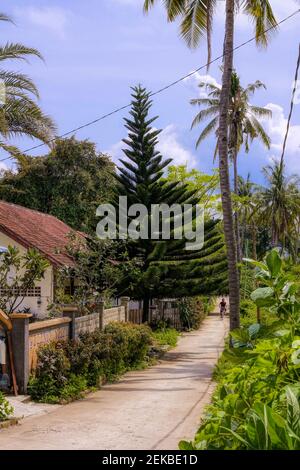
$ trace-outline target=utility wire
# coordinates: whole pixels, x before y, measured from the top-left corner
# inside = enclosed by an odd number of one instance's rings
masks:
[[[280,162],[280,167],[282,168],[284,161],[285,152],[289,133],[291,120],[293,112],[295,97],[298,85],[298,78],[300,63],[300,42],[299,44],[299,51],[297,63],[296,68],[295,78],[292,96],[291,99],[290,110],[288,118],[287,127],[285,136],[284,140],[283,149]]]
[[[22,154],[26,153],[49,144],[55,141],[60,138],[63,138],[78,131],[88,127],[101,121],[130,107],[132,103],[129,103],[97,118],[62,134],[50,140],[46,143],[39,144],[20,152]],[[227,53],[224,53],[215,58],[191,72],[185,75],[163,87],[149,94],[150,98],[151,97],[155,96],[165,91],[183,81],[192,76],[203,69],[204,69],[224,58]],[[260,35],[265,34],[279,26],[289,20],[295,16],[300,13],[300,9],[296,10],[296,11],[284,18],[275,25],[270,27],[263,31]],[[233,48],[232,51],[234,52],[251,43],[257,40],[257,36],[253,36],[253,37]],[[2,162],[15,157],[11,156],[7,157],[7,158],[0,160]]]

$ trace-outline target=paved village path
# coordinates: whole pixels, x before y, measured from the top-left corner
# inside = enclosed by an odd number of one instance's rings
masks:
[[[20,425],[0,430],[0,449],[93,449],[109,450],[120,449],[136,450],[140,449],[149,450],[155,449],[168,450],[175,450],[181,439],[192,439],[199,424],[200,416],[204,406],[209,402],[214,386],[212,379],[212,371],[223,348],[224,340],[228,330],[228,317],[222,321],[216,314],[205,318],[200,330],[182,335],[176,348],[169,352],[159,364],[146,370],[129,372],[117,383],[105,385],[100,391],[88,395],[85,399],[55,408],[46,414],[25,418]]]

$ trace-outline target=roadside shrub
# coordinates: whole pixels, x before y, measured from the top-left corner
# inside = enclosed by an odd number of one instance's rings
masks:
[[[60,397],[61,392],[67,383],[70,370],[70,363],[64,352],[64,343],[60,342],[53,342],[42,347],[38,352],[38,359],[35,377],[30,379],[28,390],[33,399],[38,401],[40,397],[43,397],[43,401],[50,403],[57,401],[57,398]]]
[[[8,419],[13,413],[13,408],[5,397],[1,391],[0,392],[0,421],[3,421]]]
[[[119,375],[130,369],[134,368],[145,360],[152,340],[151,330],[143,325],[116,323],[108,324],[104,331],[96,330],[92,333],[83,333],[77,341],[58,342],[42,347],[38,353],[38,362],[34,377],[30,379],[29,392],[34,400],[51,403],[80,398],[84,390],[93,387],[99,387],[102,380],[112,381]]]
[[[203,321],[207,315],[211,310],[213,303],[213,299],[208,297],[196,297],[184,298],[180,300],[179,305],[179,309],[181,322],[183,329],[188,330],[194,329],[198,329]]]
[[[151,342],[151,329],[144,325],[139,325],[127,323],[110,323],[105,329],[105,334],[111,334],[118,346],[122,348],[122,352],[123,360],[127,366],[133,366],[144,360]]]
[[[242,318],[246,317],[250,317],[256,315],[256,308],[255,303],[250,300],[241,300],[240,305],[240,314]]]

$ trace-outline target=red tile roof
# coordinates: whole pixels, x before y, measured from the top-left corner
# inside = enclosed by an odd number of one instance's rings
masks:
[[[26,248],[37,248],[54,266],[70,266],[74,265],[72,258],[67,255],[65,247],[68,243],[68,234],[73,231],[68,225],[53,216],[46,214],[20,206],[2,201],[0,201],[0,231],[4,233],[12,239]]]

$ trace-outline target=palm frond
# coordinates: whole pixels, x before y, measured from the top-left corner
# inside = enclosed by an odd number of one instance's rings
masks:
[[[0,61],[6,60],[9,59],[18,59],[27,60],[27,56],[33,55],[43,60],[43,57],[41,53],[36,49],[27,47],[22,44],[18,43],[6,43],[6,45],[2,46],[0,46]]]
[[[15,92],[16,89],[25,90],[34,95],[38,98],[39,96],[38,90],[36,86],[32,80],[27,76],[23,74],[4,70],[0,70],[0,80],[4,83],[7,96],[11,92],[12,88]]]
[[[193,129],[195,126],[200,124],[201,122],[209,117],[214,117],[219,115],[219,106],[211,106],[211,107],[201,110],[195,117],[192,122],[191,128]]]
[[[267,134],[261,123],[260,124],[259,120],[253,115],[252,114],[250,119],[255,130],[257,134],[257,136],[262,142],[266,147],[268,149],[270,149],[271,145],[271,140],[269,136]]]
[[[203,36],[207,38],[208,58],[208,63],[210,62],[211,52],[211,45],[212,23],[214,13],[217,2],[216,0],[190,0],[186,2],[183,1],[180,3],[185,4],[185,11],[182,13],[183,17],[181,24],[181,35],[182,37],[190,48],[194,48],[198,46],[200,40]]]
[[[219,116],[217,116],[207,125],[201,133],[196,143],[196,148],[198,148],[198,147],[202,141],[204,141],[211,133],[217,129],[219,120]]]
[[[263,118],[272,118],[272,112],[270,109],[256,106],[251,105],[249,109],[250,113],[252,113],[258,117]]]
[[[12,23],[14,23],[13,19],[9,16],[3,13],[0,13],[0,21],[4,21]]]
[[[275,17],[269,0],[243,0],[242,6],[246,14],[248,14],[253,22],[255,27],[256,42],[258,45],[267,46],[269,39],[278,29],[278,24]]]
[[[262,82],[258,80],[257,81],[251,84],[248,84],[244,91],[244,92],[248,98],[256,92],[254,91],[256,91],[262,88],[265,89],[266,89],[266,85]]]
[[[174,21],[179,15],[183,15],[185,11],[186,5],[186,1],[184,0],[163,0],[164,5],[167,13],[168,21]],[[149,13],[148,12],[154,5],[157,1],[158,0],[144,0],[144,4],[143,9],[145,13]]]
[[[219,106],[219,101],[218,99],[202,98],[197,98],[195,99],[191,99],[190,102],[191,105],[206,106]]]

